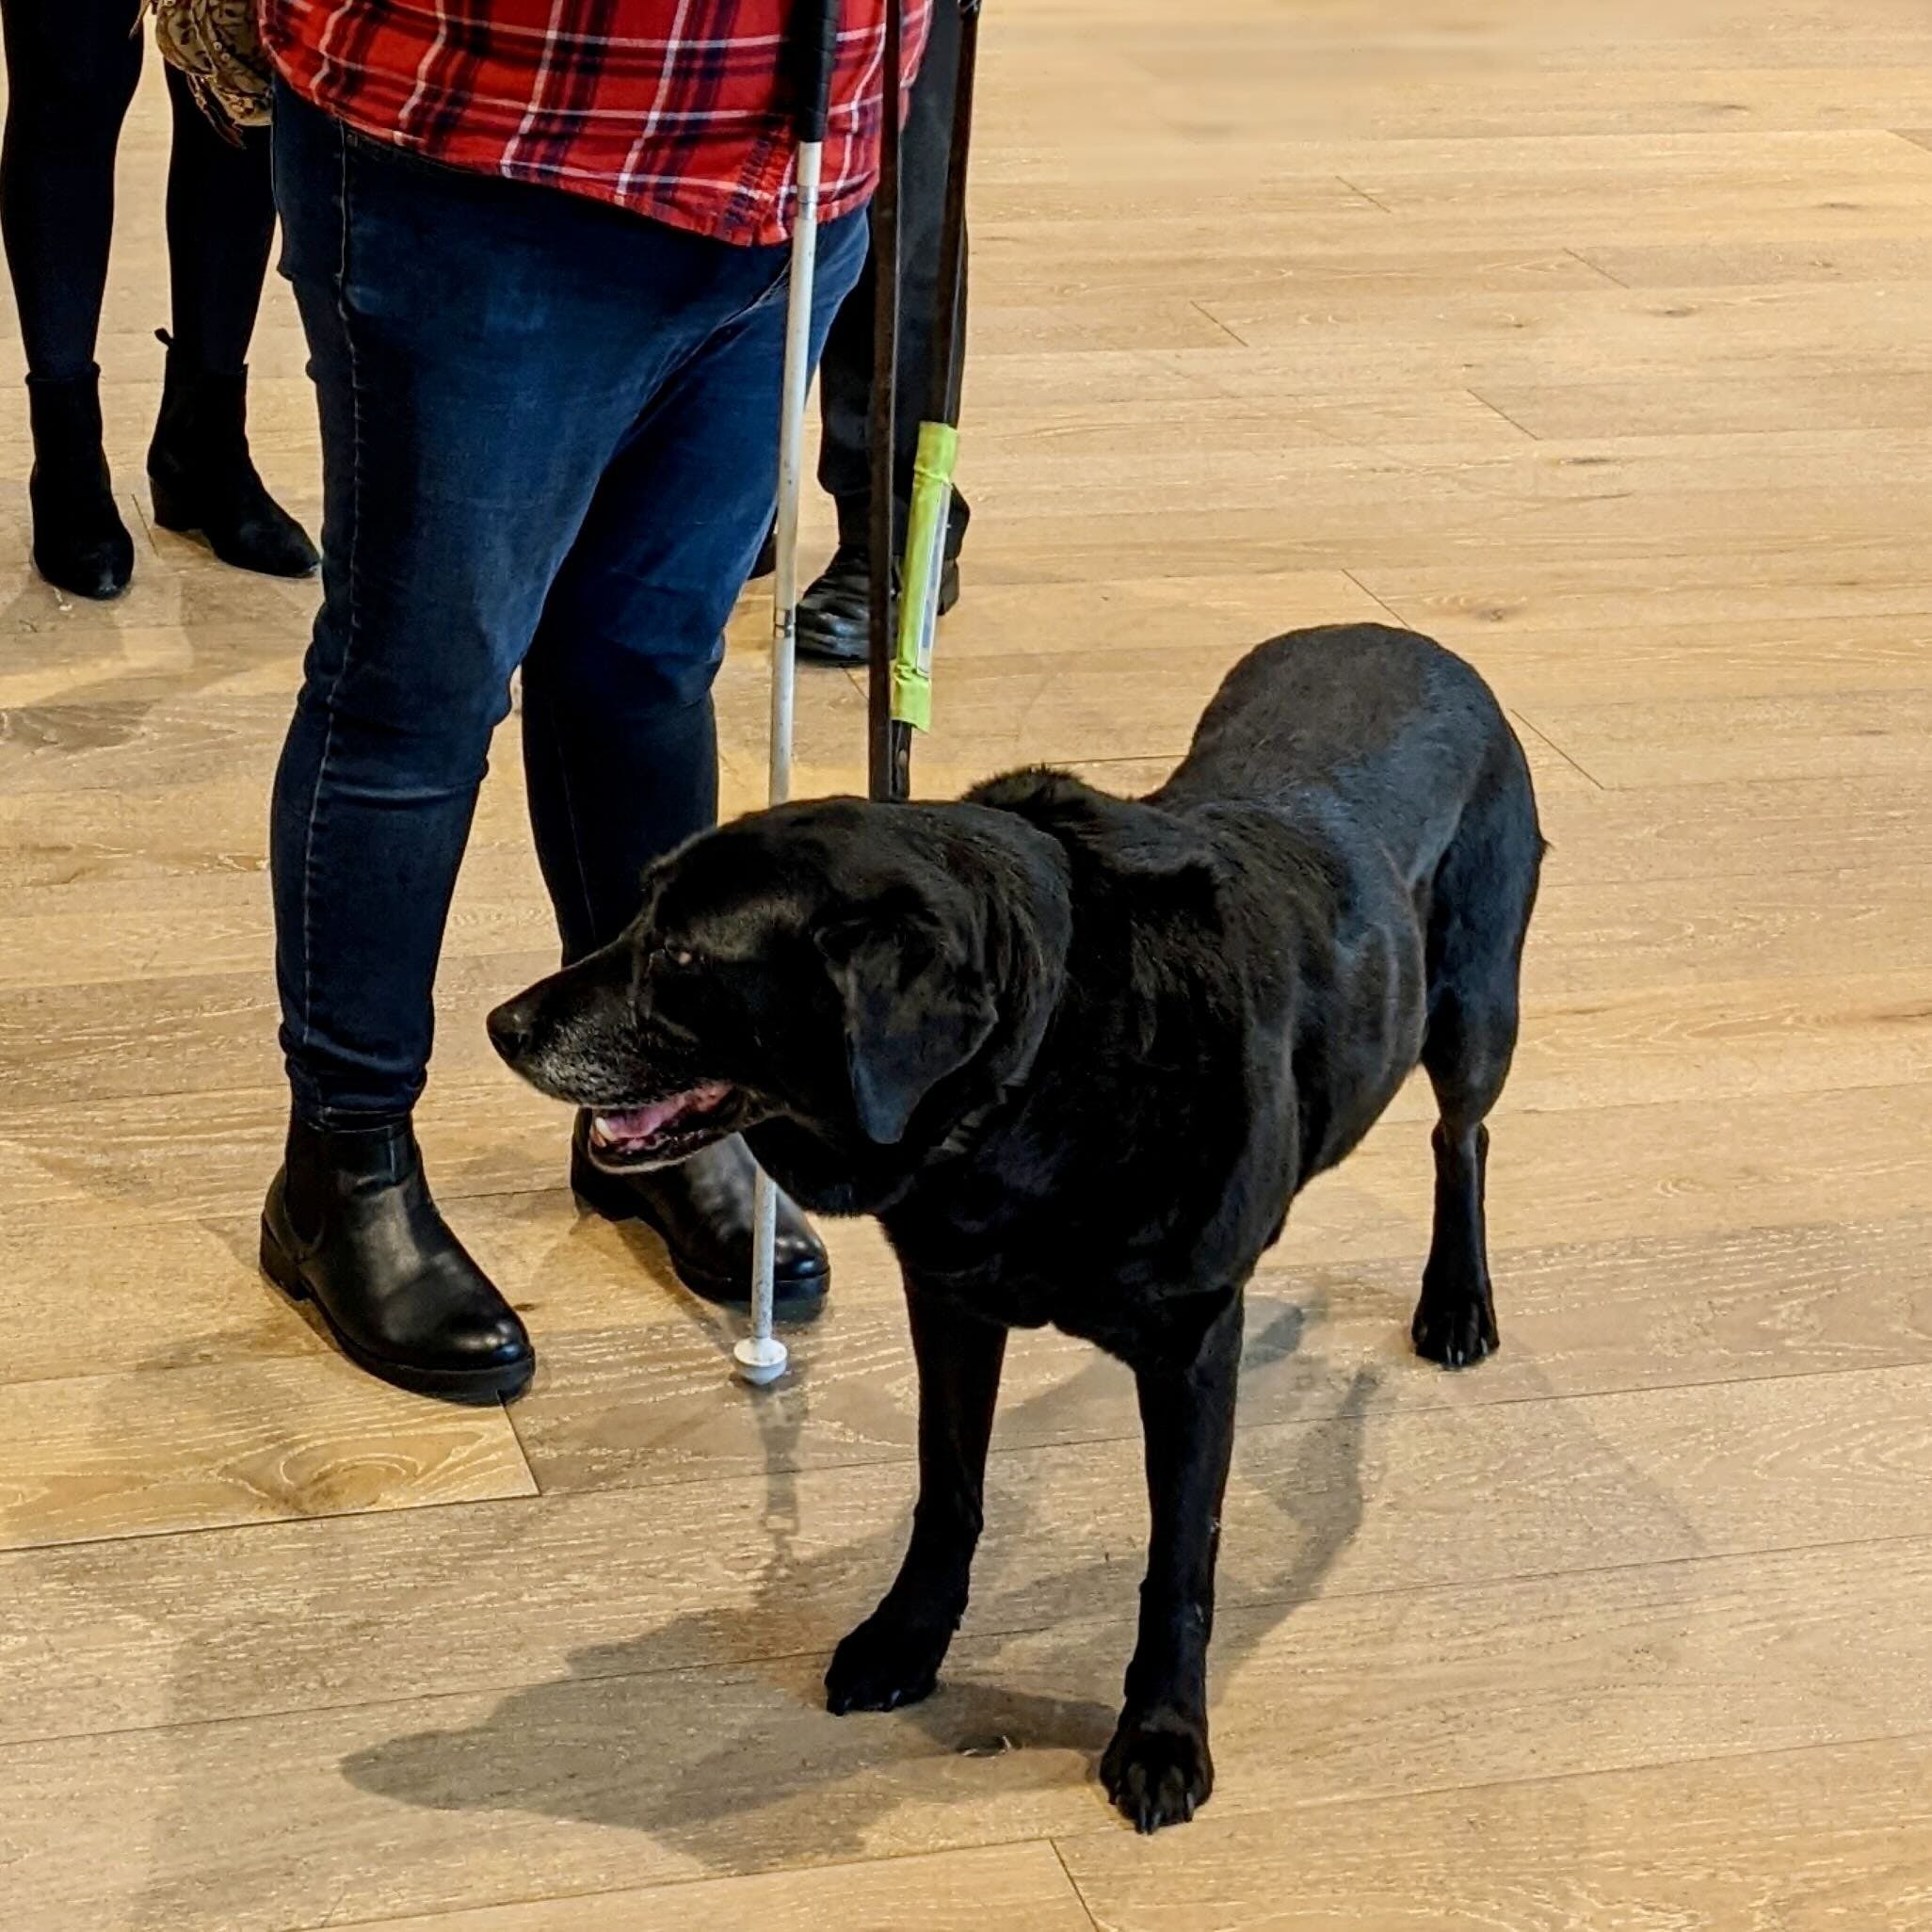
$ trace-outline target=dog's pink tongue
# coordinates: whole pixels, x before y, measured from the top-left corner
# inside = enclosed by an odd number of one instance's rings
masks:
[[[714,1105],[730,1091],[724,1083],[708,1083],[687,1092],[662,1100],[641,1108],[598,1115],[595,1124],[604,1138],[610,1141],[640,1141],[652,1139],[684,1112]]]
[[[596,1123],[604,1139],[616,1141],[650,1139],[681,1111],[684,1103],[683,1097],[674,1097],[639,1109],[599,1115]]]

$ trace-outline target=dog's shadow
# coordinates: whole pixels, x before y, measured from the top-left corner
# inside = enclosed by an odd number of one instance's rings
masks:
[[[625,1642],[574,1652],[568,1678],[516,1690],[473,1728],[405,1735],[354,1753],[342,1767],[354,1786],[387,1799],[442,1810],[514,1811],[650,1834],[681,1861],[717,1871],[755,1870],[877,1851],[901,1812],[910,1843],[921,1812],[973,1801],[1024,1810],[1042,1789],[1088,1782],[1098,1820],[1105,1811],[1090,1769],[1113,1730],[1143,1558],[1140,1516],[1119,1548],[1082,1538],[1082,1561],[1055,1570],[1052,1490],[996,1468],[973,1606],[936,1696],[903,1714],[834,1719],[822,1710],[821,1674],[862,1581],[866,1604],[889,1583],[903,1547],[905,1520],[858,1541],[801,1558],[795,1552],[797,1441],[807,1406],[798,1399],[760,1409],[767,1466],[766,1554],[751,1603],[734,1616],[734,1652],[755,1660],[698,1668],[669,1662],[716,1649],[717,1613],[698,1609]],[[1377,1371],[1328,1372],[1304,1352],[1302,1310],[1259,1306],[1248,1360],[1252,1375],[1288,1374],[1329,1419],[1309,1427],[1302,1455],[1270,1471],[1264,1486],[1242,1478],[1238,1445],[1213,1669],[1223,1691],[1264,1638],[1312,1593],[1360,1525],[1362,1443]],[[1138,1443],[1123,1441],[1095,1451],[1118,1459],[1123,1482],[1137,1481]],[[1097,1358],[1072,1379],[1122,1372]],[[1066,1382],[1033,1398],[1038,1405],[1069,1399]]]

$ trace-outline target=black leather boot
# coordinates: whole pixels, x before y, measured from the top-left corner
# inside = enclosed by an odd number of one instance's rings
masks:
[[[841,540],[828,567],[801,596],[797,616],[797,647],[799,656],[818,662],[845,665],[866,663],[869,656],[869,545]],[[960,590],[958,558],[950,553],[944,560],[939,592],[939,612],[942,617],[958,604]]]
[[[579,1116],[572,1144],[572,1186],[583,1205],[612,1221],[642,1221],[665,1240],[676,1276],[693,1293],[715,1303],[741,1307],[749,1301],[753,1253],[753,1192],[755,1165],[743,1140],[734,1135],[674,1167],[629,1174],[611,1174],[596,1167],[588,1151],[588,1116]],[[829,1265],[826,1248],[801,1213],[781,1196],[776,1248],[775,1303],[795,1317],[815,1312],[829,1288]]]
[[[246,435],[246,371],[227,376],[191,365],[162,330],[158,338],[169,344],[163,400],[147,459],[155,521],[165,529],[201,533],[217,557],[234,567],[274,576],[298,578],[313,574],[319,562],[316,550],[300,524],[271,497],[253,464]]]
[[[414,1134],[407,1122],[327,1132],[293,1122],[284,1167],[270,1187],[263,1217],[261,1261],[267,1276],[294,1299],[314,1301],[330,1333],[349,1359],[378,1377],[411,1392],[460,1400],[507,1398],[522,1391],[534,1372],[534,1354],[523,1323],[454,1236],[430,1198]]]
[[[34,459],[29,485],[35,567],[47,581],[74,595],[100,601],[119,596],[128,587],[134,565],[134,544],[116,505],[104,446],[97,366],[81,377],[54,380],[27,378]]]

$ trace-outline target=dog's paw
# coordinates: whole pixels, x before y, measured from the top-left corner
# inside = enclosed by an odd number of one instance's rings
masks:
[[[1432,1296],[1425,1292],[1413,1318],[1410,1334],[1417,1355],[1451,1371],[1473,1366],[1496,1351],[1501,1343],[1492,1305],[1488,1296]]]
[[[825,1678],[828,1711],[838,1716],[856,1711],[886,1712],[923,1700],[936,1689],[939,1670],[950,1643],[951,1630],[917,1624],[881,1608],[847,1634],[838,1646]]]
[[[1115,1805],[1142,1834],[1191,1820],[1212,1794],[1215,1775],[1204,1725],[1170,1711],[1141,1715],[1125,1712],[1101,1763],[1101,1779]]]

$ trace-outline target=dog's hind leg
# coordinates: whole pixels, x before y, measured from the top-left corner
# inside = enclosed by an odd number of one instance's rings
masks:
[[[1418,1354],[1447,1368],[1463,1368],[1482,1360],[1500,1345],[1487,1253],[1484,1185],[1489,1137],[1486,1120],[1503,1089],[1518,1041],[1520,958],[1535,897],[1542,847],[1526,768],[1513,739],[1500,743],[1493,774],[1471,801],[1434,882],[1428,940],[1429,1011],[1422,1061],[1433,1083],[1441,1116],[1433,1135],[1436,1175],[1432,1241],[1410,1333]]]
[[[919,1378],[919,1492],[910,1541],[895,1582],[872,1615],[841,1641],[826,1676],[827,1708],[836,1715],[861,1710],[886,1711],[921,1700],[936,1687],[939,1670],[966,1607],[972,1561],[982,1528],[984,1475],[1007,1332],[907,1282],[907,1296]]]

